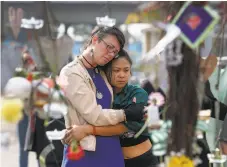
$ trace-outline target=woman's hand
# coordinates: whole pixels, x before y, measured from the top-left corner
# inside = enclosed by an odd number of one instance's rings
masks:
[[[143,120],[144,118],[144,113],[145,115],[144,108],[145,108],[143,103],[134,103],[130,104],[126,109],[124,109],[127,121],[138,121],[138,122]]]
[[[63,141],[65,144],[69,144],[74,140],[79,141],[85,137],[92,133],[92,126],[90,125],[84,125],[80,126],[74,125],[73,126],[67,129],[65,136],[63,140]]]

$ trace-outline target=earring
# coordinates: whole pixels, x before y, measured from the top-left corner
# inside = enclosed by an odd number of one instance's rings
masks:
[[[94,50],[93,47],[90,51],[91,55],[92,58],[94,55]]]

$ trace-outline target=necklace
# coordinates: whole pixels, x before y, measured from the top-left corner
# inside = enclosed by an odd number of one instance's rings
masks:
[[[83,55],[84,60],[93,68],[96,68],[86,59]]]
[[[87,59],[83,56],[84,60],[92,67],[96,69],[93,69],[89,72],[93,79],[94,77],[95,79],[95,75],[99,73],[98,69],[90,64]],[[96,90],[96,95],[97,99],[101,100],[103,97],[103,95],[100,91]],[[83,61],[82,63],[84,64]]]
[[[103,98],[103,94],[97,90],[96,92],[96,96],[98,99],[102,99]]]

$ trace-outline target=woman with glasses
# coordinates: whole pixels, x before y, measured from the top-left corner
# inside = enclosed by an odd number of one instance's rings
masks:
[[[103,27],[95,31],[92,35],[82,54],[62,69],[60,73],[59,80],[61,86],[64,90],[66,96],[71,104],[68,113],[65,118],[66,129],[67,128],[80,125],[89,124],[96,126],[100,126],[115,125],[126,120],[139,121],[143,119],[143,106],[132,104],[125,109],[111,109],[113,96],[112,93],[112,87],[110,86],[104,73],[98,66],[103,66],[112,60],[124,46],[125,40],[124,36],[118,28],[114,27]],[[64,150],[64,154],[62,167],[90,167],[94,166],[101,167],[124,167],[124,161],[118,136],[103,137],[90,135],[86,137],[80,142],[85,152],[85,156],[79,160],[75,161],[69,160],[67,157],[67,150],[69,146],[66,144]],[[72,133],[72,129],[67,131],[66,136],[67,138]],[[64,142],[70,144],[73,140],[68,140]],[[95,129],[92,133],[95,134]]]

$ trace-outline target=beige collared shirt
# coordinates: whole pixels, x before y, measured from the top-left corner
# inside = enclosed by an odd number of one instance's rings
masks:
[[[68,113],[65,117],[65,124],[67,128],[73,125],[80,125],[89,124],[97,126],[115,125],[119,123],[124,121],[124,110],[102,109],[102,106],[97,104],[96,99],[96,88],[89,74],[81,61],[81,57],[78,57],[72,62],[68,64],[61,70],[59,78],[59,83],[64,90],[67,98],[71,104]],[[96,144],[95,137],[91,135],[84,138],[81,142],[82,147],[86,150],[94,151]],[[106,83],[112,95],[112,102],[113,100],[113,93],[112,88],[108,82],[104,72],[100,72]]]

